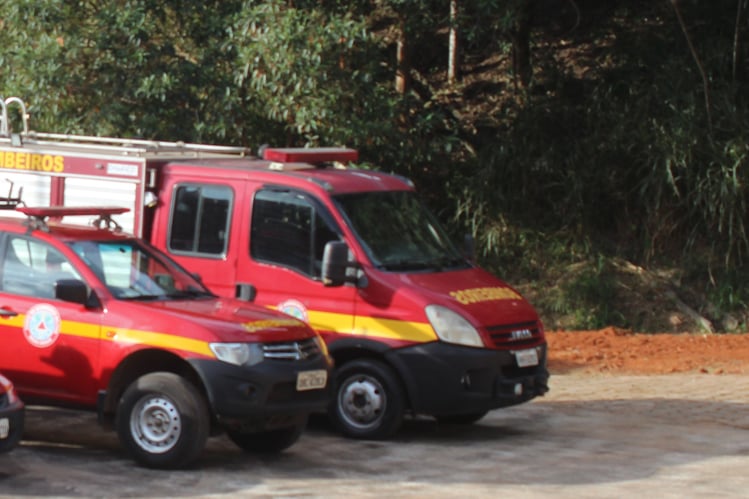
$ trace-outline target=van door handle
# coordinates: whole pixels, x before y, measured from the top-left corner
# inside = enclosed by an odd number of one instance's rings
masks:
[[[5,317],[9,318],[10,317],[14,317],[18,315],[18,313],[7,307],[0,307],[0,317]]]

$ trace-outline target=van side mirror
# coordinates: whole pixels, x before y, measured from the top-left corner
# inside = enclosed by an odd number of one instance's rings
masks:
[[[76,279],[61,279],[56,281],[54,286],[55,298],[65,301],[84,305],[88,305],[88,287],[83,281]]]
[[[348,265],[348,261],[349,249],[346,243],[339,241],[330,241],[325,244],[322,263],[322,281],[325,286],[335,287],[343,285],[346,281],[346,272]]]

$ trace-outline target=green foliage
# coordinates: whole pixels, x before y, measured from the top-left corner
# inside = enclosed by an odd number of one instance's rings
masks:
[[[390,95],[378,82],[384,78],[379,64],[381,47],[368,31],[364,22],[349,15],[338,16],[318,9],[305,10],[287,7],[287,2],[276,0],[248,4],[236,17],[228,44],[238,53],[234,77],[236,85],[244,90],[246,102],[261,102],[260,111],[268,121],[280,124],[286,133],[286,143],[299,145],[325,143],[350,144],[352,138],[369,140],[374,145],[384,142],[390,135],[394,107]],[[265,139],[278,142],[278,136]]]
[[[598,254],[622,256],[641,264],[663,262],[707,268],[720,278],[703,292],[719,311],[745,307],[748,286],[730,275],[743,275],[749,253],[748,200],[749,73],[746,64],[749,42],[746,11],[737,23],[736,0],[661,2],[574,2],[581,15],[559,29],[571,3],[535,2],[531,88],[521,94],[513,93],[511,55],[507,49],[520,15],[529,15],[526,1],[460,0],[463,60],[476,62],[463,85],[445,88],[447,1],[375,0],[366,2],[254,0],[69,2],[58,0],[7,0],[0,9],[0,96],[20,96],[31,105],[32,128],[47,131],[240,144],[347,145],[360,148],[365,164],[409,176],[454,233],[472,232],[484,261],[499,274],[542,280],[550,267],[594,260]],[[579,321],[589,326],[618,317],[608,305],[611,286],[603,267],[568,280],[549,305],[565,311],[581,310]],[[395,41],[401,29],[409,36],[415,89],[404,96],[394,93]],[[495,65],[492,77],[481,82],[475,75]]]
[[[202,121],[209,122],[226,108],[231,88],[226,69],[231,61],[230,54],[222,53],[219,42],[225,30],[224,20],[236,7],[236,2],[217,1],[199,4],[179,1],[161,2],[135,0],[101,3],[37,0],[28,2],[9,2],[3,13],[3,28],[0,32],[0,43],[14,49],[3,53],[1,63],[3,95],[18,95],[30,104],[36,129],[107,135],[129,135],[167,139],[190,137],[202,140]],[[225,130],[212,130],[206,139],[227,134]]]
[[[577,327],[588,329],[596,329],[610,325],[624,326],[621,315],[616,312],[616,290],[615,283],[603,264],[603,260],[599,258],[597,266],[590,268],[585,268],[579,275],[574,275],[561,286],[561,302],[558,306],[560,311],[574,314]]]
[[[708,245],[723,256],[725,266],[744,262],[749,246],[747,235],[747,122],[746,81],[731,79],[728,71],[732,45],[730,17],[712,16],[711,22],[699,26],[708,33],[699,47],[704,53],[703,61],[711,76],[713,134],[708,126],[700,79],[677,23],[666,5],[636,14],[616,29],[616,44],[608,50],[615,58],[581,78],[569,74],[553,60],[550,67],[538,66],[538,84],[530,100],[512,116],[512,125],[500,136],[482,138],[476,158],[467,164],[468,174],[458,179],[464,186],[456,196],[458,218],[482,238],[485,252],[498,251],[497,227],[512,226],[536,227],[545,231],[571,231],[611,245],[607,248],[636,259],[677,258],[681,252]],[[686,11],[687,18],[698,19],[706,12]]]

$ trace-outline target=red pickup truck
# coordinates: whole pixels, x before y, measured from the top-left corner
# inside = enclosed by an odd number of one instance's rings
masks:
[[[26,218],[0,218],[0,369],[12,379],[24,402],[96,410],[103,425],[116,429],[123,445],[138,462],[149,467],[168,468],[182,467],[198,458],[209,436],[223,431],[245,451],[273,452],[282,450],[296,442],[310,413],[322,410],[328,405],[328,380],[332,361],[320,336],[301,320],[236,299],[217,297],[175,262],[145,242],[120,232],[110,217],[123,209],[91,208],[17,208]],[[68,215],[95,215],[99,217],[92,226],[65,225],[47,220]],[[7,419],[13,429],[18,420]]]

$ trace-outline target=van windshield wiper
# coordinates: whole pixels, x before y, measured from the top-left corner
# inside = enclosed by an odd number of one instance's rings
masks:
[[[162,294],[157,295],[153,294],[141,294],[143,295],[127,296],[121,297],[122,300],[137,301],[154,301],[163,299],[167,296]]]
[[[445,256],[440,256],[429,261],[435,267],[439,269],[444,269],[457,267],[461,267],[466,265],[465,259],[459,257]]]
[[[183,290],[179,291],[175,291],[167,294],[165,297],[171,299],[183,299],[206,298],[211,298],[215,296],[215,295],[209,292],[200,290]]]
[[[430,269],[439,270],[465,265],[465,260],[457,257],[448,257],[443,256],[435,258],[422,260],[410,260],[406,259],[384,262],[378,267],[385,270],[395,271],[418,270],[426,270]]]
[[[407,260],[403,260],[399,260],[388,262],[382,263],[379,267],[385,270],[396,271],[419,270],[424,270],[429,269],[434,267],[429,261],[423,261]]]

